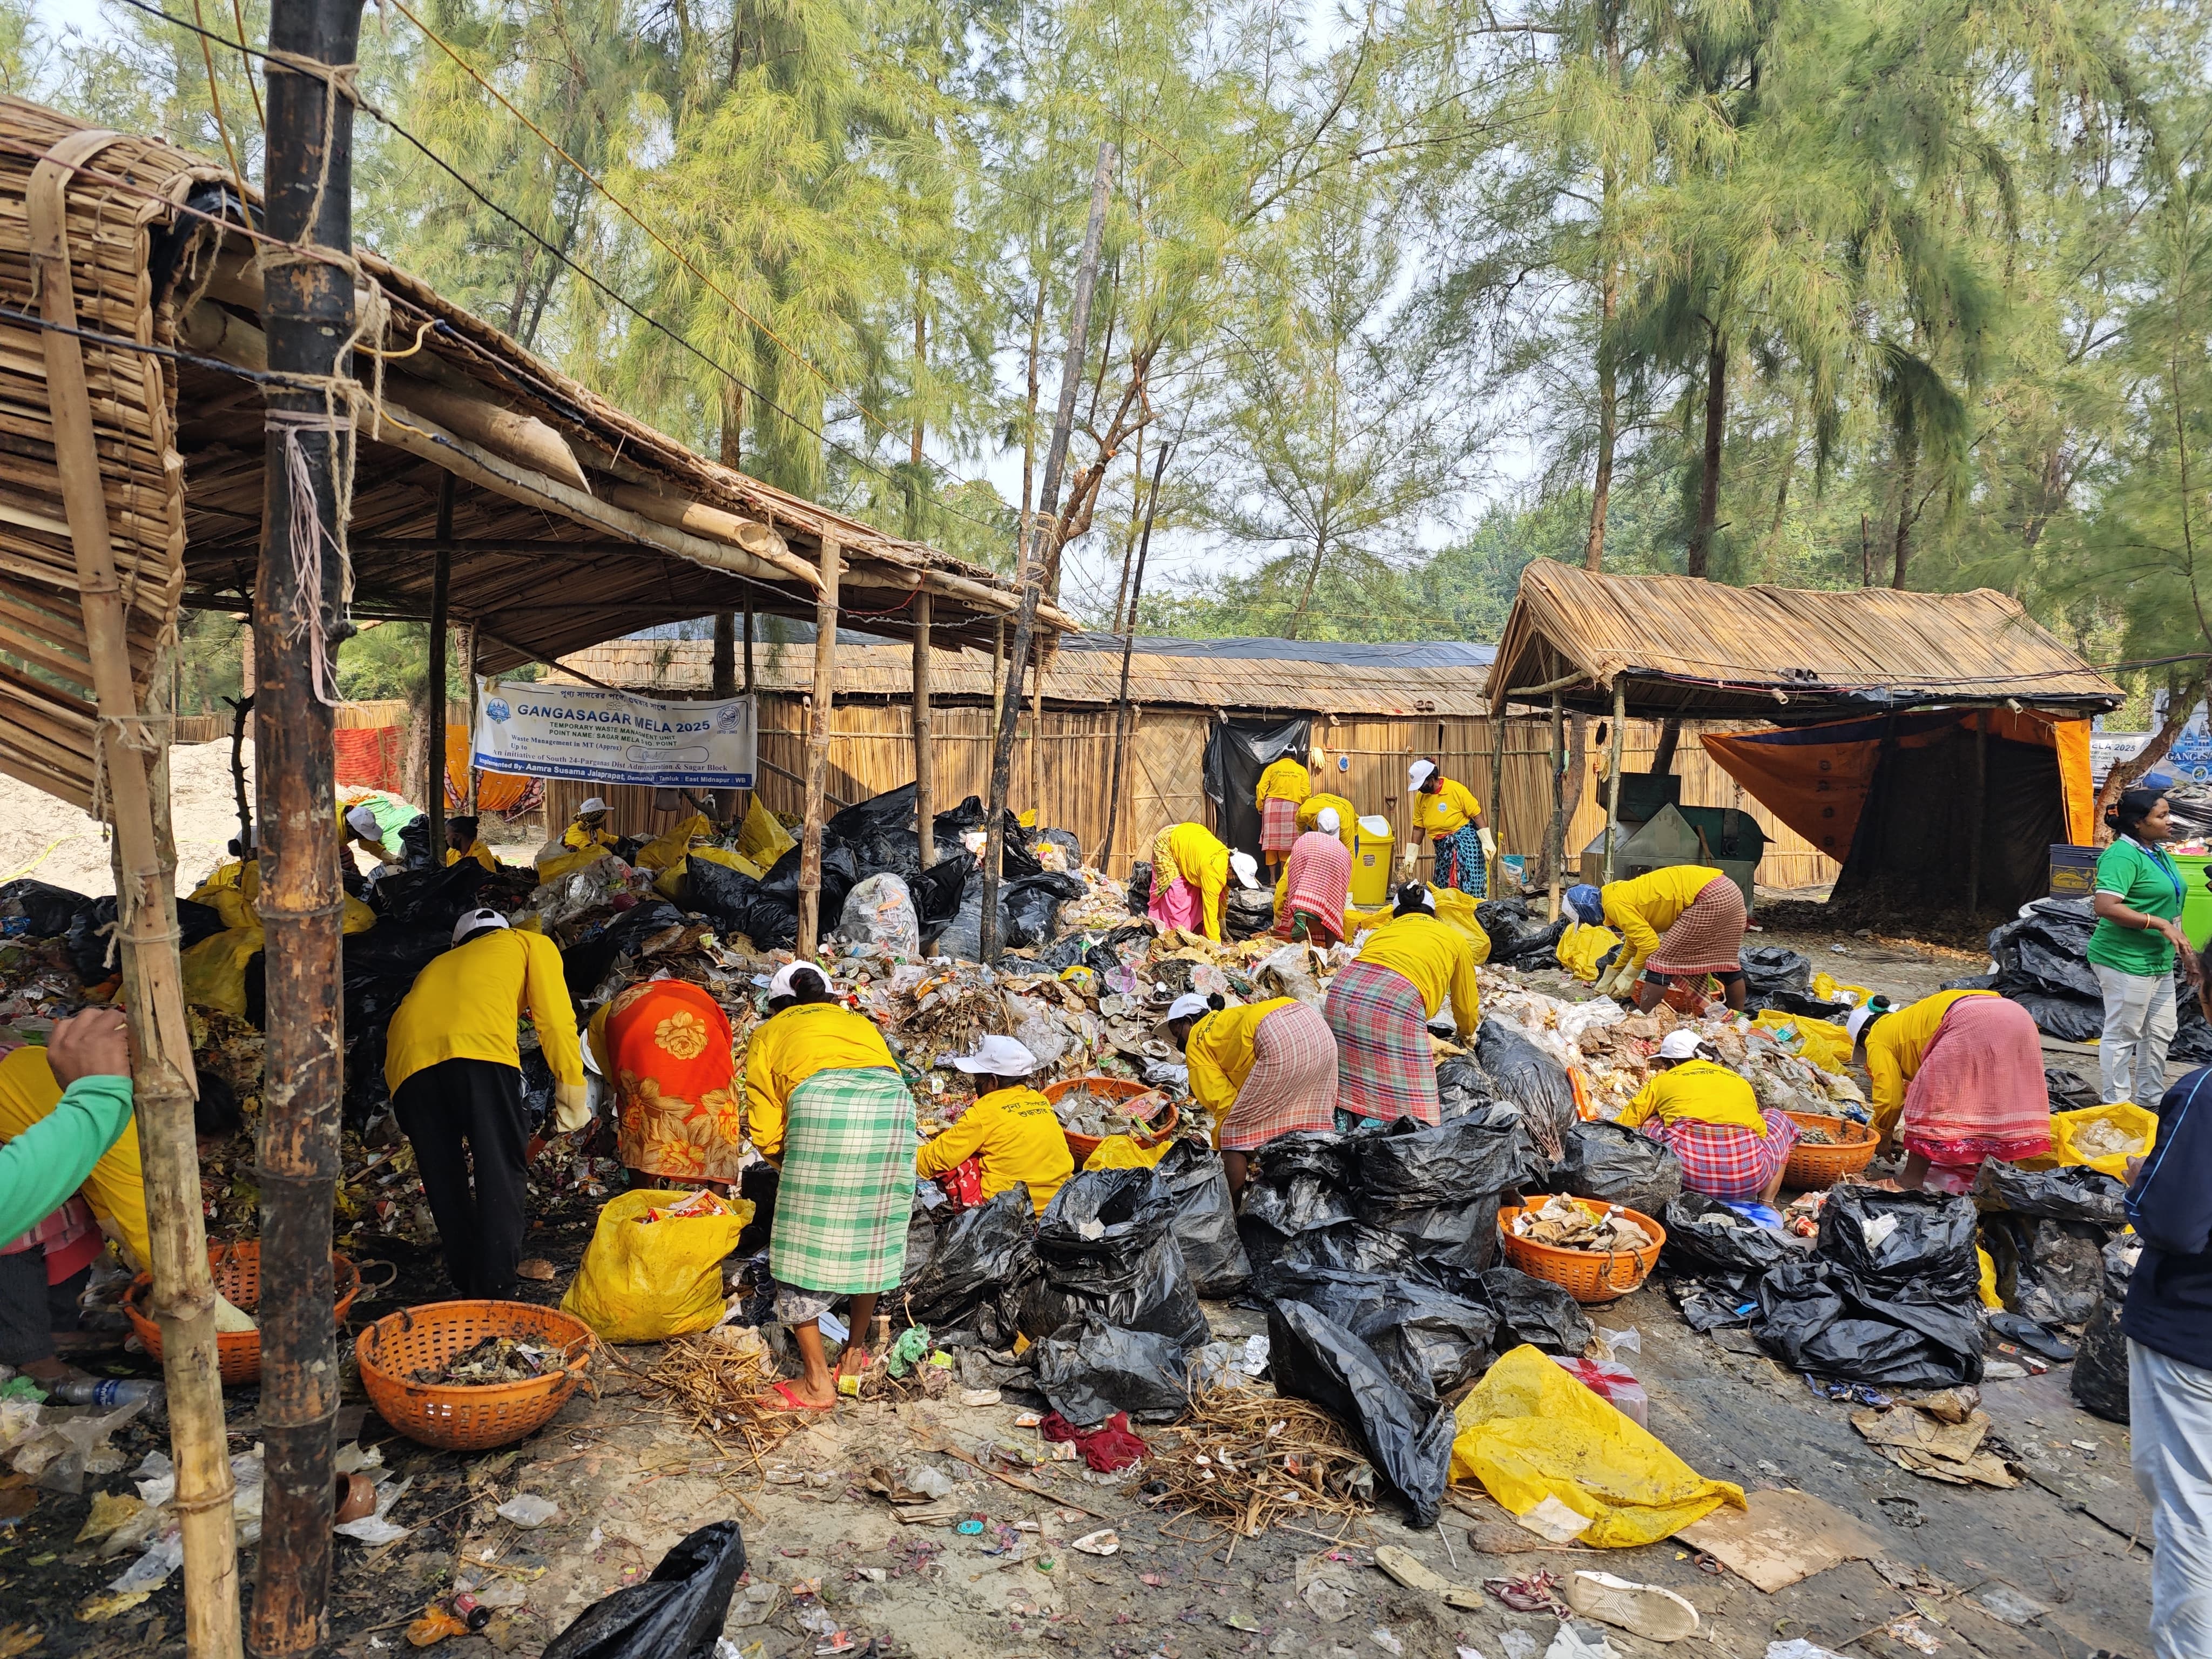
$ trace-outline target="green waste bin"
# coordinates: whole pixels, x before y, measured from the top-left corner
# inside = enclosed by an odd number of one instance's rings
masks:
[[[2212,867],[2212,854],[2174,854],[2171,855],[2185,882],[2184,904],[2181,919],[2184,933],[2193,946],[2201,951],[2212,936],[2212,887],[2208,887],[2208,867]]]

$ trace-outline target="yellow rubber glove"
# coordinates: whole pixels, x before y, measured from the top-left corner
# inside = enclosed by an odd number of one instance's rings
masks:
[[[1401,871],[1409,877],[1417,866],[1419,856],[1419,848],[1417,841],[1409,840],[1403,848],[1401,860]]]
[[[1478,830],[1478,838],[1483,848],[1486,859],[1494,860],[1498,854],[1495,838],[1490,829],[1484,827]]]
[[[587,1083],[566,1084],[556,1081],[554,1121],[556,1132],[566,1133],[580,1130],[591,1122],[592,1115],[589,1103]]]

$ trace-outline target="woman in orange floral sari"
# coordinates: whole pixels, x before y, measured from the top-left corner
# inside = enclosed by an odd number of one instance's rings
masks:
[[[635,984],[613,997],[592,1019],[588,1034],[592,1053],[617,1103],[618,1154],[637,1183],[729,1184],[736,1182],[742,1149],[741,1097],[736,1090],[732,1030],[722,1010],[703,989],[687,981],[663,978]]]

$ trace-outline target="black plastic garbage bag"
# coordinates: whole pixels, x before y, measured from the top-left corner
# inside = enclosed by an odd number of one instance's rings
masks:
[[[574,942],[562,952],[564,977],[573,1000],[588,1000],[602,983],[617,959],[625,953],[636,954],[647,940],[673,927],[682,928],[691,919],[670,902],[656,898],[640,902],[622,912],[598,932]]]
[[[1407,1392],[1368,1344],[1320,1310],[1300,1302],[1282,1300],[1269,1304],[1270,1375],[1279,1394],[1312,1401],[1336,1416],[1364,1449],[1384,1481],[1405,1500],[1416,1528],[1435,1526],[1448,1480],[1455,1425],[1450,1409]]]
[[[2085,951],[2096,919],[2088,900],[2047,898],[2033,902],[2021,915],[1993,930],[1988,939],[1989,953],[1997,965],[1997,988],[2009,994],[2015,985],[2100,1003],[2101,990]]]
[[[860,872],[851,846],[835,841],[825,834],[822,846],[819,914],[825,916],[841,916],[849,890],[860,878]],[[759,882],[762,894],[796,905],[802,848],[795,845],[783,854]]]
[[[1977,1211],[1970,1200],[1923,1192],[1887,1192],[1853,1184],[1834,1188],[1821,1213],[1814,1254],[1852,1273],[1872,1296],[1957,1307],[1970,1315],[1978,1303],[1979,1269],[1976,1249]]]
[[[64,933],[64,950],[73,970],[86,986],[98,985],[120,970],[120,947],[112,944],[117,915],[117,900],[111,895],[92,899],[70,918]],[[176,902],[179,951],[225,930],[221,914],[211,907],[181,899]]]
[[[1174,1338],[1152,1332],[1113,1328],[1093,1319],[1063,1328],[1036,1345],[1034,1361],[1037,1388],[1068,1422],[1087,1428],[1121,1411],[1140,1422],[1169,1422],[1182,1415],[1188,1407],[1188,1370],[1182,1346]]]
[[[2057,994],[2036,989],[2003,988],[2003,994],[2028,1012],[2041,1034],[2064,1042],[2088,1043],[2100,1041],[2103,1031],[2102,1004],[2068,994]],[[2169,1055],[2177,1057],[2170,1048]]]
[[[449,932],[464,912],[478,906],[477,894],[492,876],[472,857],[441,869],[411,866],[380,878],[372,888],[372,904],[381,918],[410,927],[445,927]]]
[[[1200,1297],[1217,1298],[1231,1297],[1243,1288],[1250,1275],[1250,1265],[1237,1231],[1226,1173],[1218,1153],[1185,1140],[1177,1140],[1154,1168],[1169,1189],[1174,1202],[1173,1232],[1194,1289]]]
[[[1035,1212],[1026,1186],[1018,1185],[980,1205],[960,1212],[943,1223],[918,1214],[910,1225],[905,1279],[899,1298],[910,1320],[933,1331],[963,1329],[974,1323],[979,1310],[1013,1286],[1031,1257]],[[918,1233],[927,1238],[927,1254],[917,1262],[915,1242]]]
[[[2111,1230],[2091,1223],[1997,1212],[1984,1213],[1979,1237],[1992,1262],[1997,1291],[2007,1310],[2048,1326],[2079,1326],[2093,1313],[2102,1284],[2101,1254]]]
[[[1430,1127],[1403,1119],[1383,1132],[1358,1134],[1346,1144],[1355,1170],[1358,1212],[1361,1220],[1404,1238],[1418,1259],[1444,1276],[1480,1273],[1496,1260],[1499,1197],[1537,1178],[1544,1166],[1517,1112],[1492,1108]]]
[[[1565,1133],[1578,1120],[1571,1083],[1564,1068],[1528,1039],[1499,1019],[1484,1018],[1478,1028],[1474,1057],[1492,1081],[1498,1097],[1520,1108],[1537,1143],[1564,1144]]]
[[[1497,1092],[1494,1085],[1473,1056],[1462,1054],[1446,1057],[1436,1068],[1441,1118],[1446,1122],[1496,1104]]]
[[[1547,922],[1525,899],[1507,896],[1476,905],[1476,921],[1492,941],[1490,961],[1492,966],[1512,966],[1530,969],[1557,966],[1556,945],[1569,923],[1566,915]]]
[[[1963,1302],[1900,1298],[1875,1289],[1837,1261],[1817,1259],[1784,1263],[1767,1272],[1759,1285],[1759,1310],[1750,1328],[1761,1346],[1784,1367],[1893,1388],[1936,1389],[1981,1381],[1983,1338],[1972,1294]],[[1829,1200],[1832,1210],[1844,1190]]]
[[[519,1055],[522,1102],[525,1113],[535,1132],[546,1122],[554,1104],[556,1081],[550,1065],[535,1046],[520,1049]]]
[[[1150,903],[1152,866],[1149,861],[1139,861],[1133,864],[1127,893],[1127,908],[1131,915],[1139,916],[1147,915]]]
[[[1126,1330],[1154,1332],[1193,1348],[1206,1341],[1209,1329],[1173,1231],[1174,1196],[1166,1182],[1151,1169],[1116,1169],[1079,1173],[1063,1186],[1039,1219],[1035,1242],[1039,1275],[1023,1292],[1020,1322],[1033,1342],[1085,1317]]]
[[[1344,1137],[1325,1132],[1297,1132],[1267,1141],[1250,1153],[1242,1212],[1288,1237],[1312,1228],[1353,1219],[1352,1160]]]
[[[1809,957],[1785,947],[1771,945],[1751,945],[1743,947],[1739,953],[1740,964],[1746,976],[1747,1000],[1784,992],[1806,994],[1809,989],[1813,969]]]
[[[2094,1107],[2100,1103],[2101,1093],[2098,1081],[2083,1076],[2079,1073],[2053,1066],[2046,1066],[2044,1073],[2052,1111],[2081,1109]]]
[[[926,945],[936,942],[960,911],[962,898],[968,879],[980,867],[974,855],[963,852],[946,856],[940,851],[939,861],[908,884],[918,913],[921,941]]]
[[[1447,1283],[1415,1255],[1413,1244],[1401,1235],[1361,1221],[1349,1221],[1306,1230],[1281,1241],[1266,1271],[1255,1266],[1253,1288],[1261,1295],[1272,1293],[1278,1272],[1311,1269],[1418,1279],[1442,1287]]]
[[[1701,1269],[1759,1274],[1784,1261],[1802,1259],[1809,1253],[1810,1243],[1783,1231],[1764,1227],[1705,1194],[1686,1191],[1665,1205],[1662,1218],[1668,1237],[1662,1257],[1662,1267],[1686,1261]]]
[[[1029,835],[1010,808],[1002,812],[1001,880],[1012,880],[1042,872],[1042,866],[1029,851]],[[941,848],[961,845],[963,837],[969,831],[984,828],[988,816],[981,798],[971,794],[953,808],[936,815],[933,822],[936,843]]]
[[[2068,1382],[2073,1399],[2085,1410],[2106,1420],[2126,1425],[2130,1419],[2129,1350],[2119,1322],[2129,1285],[2142,1247],[2138,1240],[2124,1237],[2111,1241],[2102,1253],[2102,1280],[2100,1297],[2085,1323]]]
[[[1563,1286],[1528,1274],[1509,1266],[1500,1265],[1486,1271],[1468,1287],[1498,1316],[1497,1344],[1500,1350],[1527,1342],[1547,1352],[1572,1356],[1583,1353],[1595,1333],[1591,1322]]]
[[[1073,831],[1058,828],[1047,828],[1028,833],[1028,841],[1033,848],[1037,844],[1048,842],[1060,848],[1069,870],[1080,869],[1083,864],[1082,851],[1079,840]]]
[[[430,842],[430,824],[427,814],[420,814],[400,827],[399,838],[402,849],[401,869],[405,872],[434,871],[440,867]]]
[[[1047,872],[1003,885],[1000,896],[1000,923],[1002,943],[1011,949],[1030,950],[1049,944],[1058,934],[1060,912],[1064,905],[1084,896],[1085,887],[1080,878],[1065,873]]]
[[[1683,1191],[1683,1170],[1677,1156],[1663,1143],[1616,1124],[1601,1121],[1576,1121],[1562,1135],[1563,1158],[1533,1181],[1538,1190],[1568,1194],[1622,1206],[1655,1218]]]
[[[710,1659],[726,1624],[734,1589],[746,1566],[745,1551],[737,1522],[725,1520],[698,1528],[666,1553],[647,1580],[619,1589],[591,1605],[544,1648],[543,1659]]]
[[[26,877],[0,884],[0,922],[21,920],[24,925],[21,931],[34,937],[46,938],[64,934],[76,914],[94,902],[91,896]]]
[[[1314,1267],[1285,1267],[1279,1262],[1267,1292],[1270,1300],[1301,1302],[1328,1316],[1367,1343],[1398,1382],[1411,1394],[1434,1400],[1481,1375],[1494,1357],[1493,1339],[1498,1322],[1488,1307],[1419,1279]]]
[[[2075,1165],[2039,1173],[1991,1158],[1985,1160],[1975,1176],[1971,1196],[1984,1212],[2002,1210],[2018,1215],[2094,1224],[2114,1231],[2128,1224],[2124,1208],[2125,1184],[2098,1170]]]

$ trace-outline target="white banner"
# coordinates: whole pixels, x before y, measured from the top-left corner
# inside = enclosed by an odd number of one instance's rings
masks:
[[[756,763],[757,710],[750,697],[712,702],[665,701],[581,685],[500,682],[484,700],[474,739],[474,764],[482,769],[543,778],[580,780],[652,787],[752,788]]]

